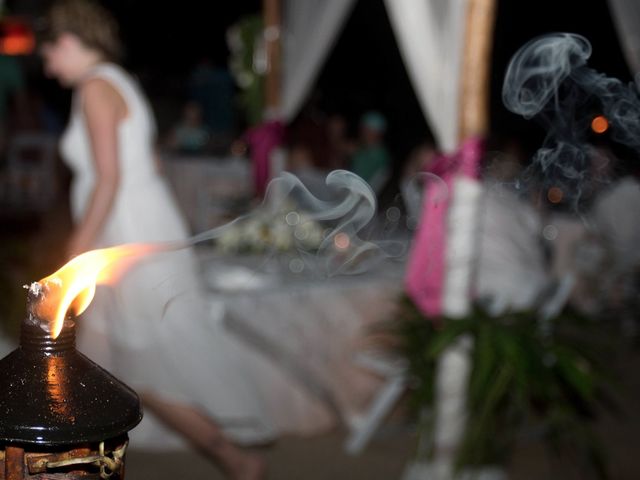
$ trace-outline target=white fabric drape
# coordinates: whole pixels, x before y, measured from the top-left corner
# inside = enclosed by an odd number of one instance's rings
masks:
[[[458,145],[458,129],[460,76],[464,37],[465,17],[468,0],[385,0],[386,6],[399,48],[420,105],[431,128],[439,149],[451,153]],[[355,0],[284,0],[283,7],[282,38],[283,56],[281,103],[281,117],[288,122],[296,115],[310,90],[324,61],[354,5]]]
[[[464,42],[465,17],[468,0],[385,0],[386,6],[399,48],[417,97],[433,133],[438,147],[445,152],[452,152],[458,145],[458,129],[460,76]]]
[[[608,0],[611,15],[628,65],[635,76],[640,75],[640,2],[637,0]]]
[[[283,5],[282,38],[283,58],[282,73],[281,116],[286,121],[291,120],[298,112],[304,100],[314,84],[317,74],[337,38],[356,0],[284,0]]]

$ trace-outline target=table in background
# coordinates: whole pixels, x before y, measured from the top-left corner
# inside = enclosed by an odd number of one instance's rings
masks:
[[[353,360],[357,352],[365,346],[368,329],[380,322],[392,320],[393,310],[403,286],[404,262],[387,260],[365,274],[324,277],[307,262],[307,268],[300,273],[292,273],[288,267],[291,255],[268,257],[250,256],[224,257],[200,249],[199,256],[210,302],[224,304],[226,327],[236,336],[267,359],[282,369],[303,388],[319,399],[342,420],[363,406],[379,383],[371,374],[356,366]]]
[[[161,157],[164,170],[177,201],[190,226],[194,232],[202,232],[232,219],[241,214],[246,207],[253,194],[253,185],[249,160],[241,157],[222,157],[163,154]]]

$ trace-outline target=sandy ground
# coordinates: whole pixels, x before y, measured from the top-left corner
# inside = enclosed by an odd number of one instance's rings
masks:
[[[257,451],[264,456],[269,466],[269,479],[319,480],[324,479],[367,479],[372,480],[399,479],[405,464],[412,455],[414,446],[413,435],[406,432],[384,432],[359,456],[350,456],[342,451],[342,444],[345,434],[341,430],[329,434],[310,438],[282,438],[275,445]],[[208,479],[215,480],[224,478],[214,466],[201,456],[191,452],[174,452],[162,454],[136,450],[133,445],[127,457],[127,479],[151,480],[176,479],[185,480]]]
[[[325,480],[329,479],[370,480],[389,480],[400,479],[407,463],[413,459],[416,443],[415,432],[408,425],[401,409],[397,409],[385,423],[362,453],[356,456],[347,455],[342,448],[347,432],[339,429],[327,434],[309,438],[282,438],[274,444],[256,451],[264,456],[269,466],[269,480]],[[640,350],[621,345],[622,352],[612,368],[621,373],[623,397],[621,403],[622,410],[619,417],[604,417],[597,423],[597,430],[601,435],[609,460],[611,480],[638,480],[640,476],[640,466],[638,460],[640,453],[640,385]],[[207,460],[194,452],[180,451],[165,453],[144,452],[131,445],[127,461],[127,478],[139,480],[169,480],[224,479],[219,471]],[[592,478],[577,466],[575,459],[555,458],[536,440],[527,440],[518,445],[508,469],[509,480],[588,480]]]

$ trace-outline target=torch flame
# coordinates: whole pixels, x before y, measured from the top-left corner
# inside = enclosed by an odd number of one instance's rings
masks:
[[[88,307],[94,296],[97,284],[105,284],[115,281],[120,273],[138,257],[143,255],[161,250],[161,246],[144,244],[129,244],[114,247],[89,251],[74,258],[53,274],[44,278],[38,282],[43,288],[44,294],[36,308],[36,315],[49,323],[49,328],[52,338],[57,338],[62,329],[65,318],[70,308],[74,315],[79,315]]]

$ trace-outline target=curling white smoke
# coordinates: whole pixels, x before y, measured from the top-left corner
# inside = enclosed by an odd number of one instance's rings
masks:
[[[505,105],[509,110],[526,118],[531,118],[542,111],[553,97],[555,105],[558,105],[558,91],[563,81],[577,69],[584,66],[592,51],[591,46],[587,39],[582,36],[564,33],[560,33],[533,39],[518,50],[511,60],[506,73],[503,88],[502,97]]]
[[[505,76],[502,95],[505,106],[511,111],[528,119],[535,117],[542,122],[547,134],[543,145],[534,156],[532,164],[526,171],[519,186],[527,189],[539,182],[542,188],[559,187],[570,202],[577,208],[586,187],[586,182],[593,180],[590,170],[596,153],[588,138],[588,119],[584,113],[584,108],[596,99],[603,113],[611,124],[611,139],[635,150],[640,150],[640,100],[636,86],[632,83],[625,85],[620,80],[608,77],[588,67],[587,63],[592,51],[589,41],[580,35],[565,33],[556,33],[536,38],[524,45],[512,58]]]
[[[386,259],[400,257],[406,253],[407,242],[381,238],[377,239],[370,238],[367,230],[376,214],[377,204],[375,195],[367,183],[355,174],[341,169],[329,173],[326,179],[326,190],[320,195],[314,195],[295,175],[285,172],[270,182],[262,206],[258,209],[272,213],[273,223],[272,228],[294,229],[295,233],[293,237],[296,241],[294,248],[306,264],[318,274],[329,276],[341,274],[356,274],[365,272]],[[243,222],[249,221],[257,212],[252,212],[227,224],[199,234],[191,238],[189,243],[194,244],[218,239],[229,229]],[[304,244],[304,229],[310,223],[321,225],[323,232],[323,237],[314,251],[310,253]]]

